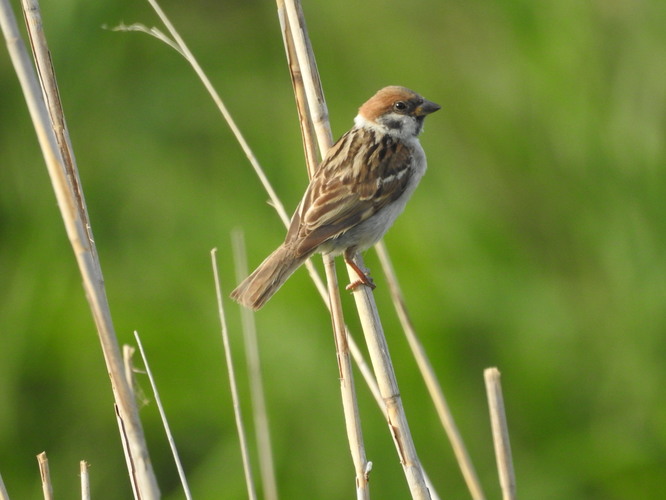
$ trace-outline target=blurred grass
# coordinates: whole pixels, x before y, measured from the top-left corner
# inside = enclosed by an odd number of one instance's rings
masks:
[[[429,157],[429,174],[387,239],[417,326],[430,353],[490,498],[498,495],[481,369],[495,364],[502,372],[518,485],[522,498],[653,499],[666,485],[666,402],[663,397],[666,347],[666,147],[666,4],[658,1],[462,2],[415,1],[410,3],[341,1],[304,6],[336,136],[348,129],[359,104],[384,84],[406,84],[444,107],[429,120],[422,141]],[[243,498],[243,482],[222,361],[208,251],[217,245],[227,291],[234,285],[229,232],[244,227],[251,263],[257,264],[285,234],[240,151],[191,71],[175,52],[145,36],[104,31],[101,25],[157,21],[144,3],[126,1],[95,3],[74,0],[41,6],[120,338],[131,343],[134,328],[141,333],[195,495],[199,498]],[[78,459],[88,459],[95,498],[130,497],[108,383],[78,276],[19,89],[6,55],[0,58],[0,348],[0,470],[12,498],[37,498],[40,489],[35,454],[47,449],[57,496],[74,497],[78,483]],[[311,499],[346,498],[352,487],[352,468],[344,438],[329,321],[304,273],[299,271],[258,317],[281,497],[302,499],[304,481]],[[169,1],[162,3],[218,88],[290,211],[306,185],[299,134],[274,3]],[[374,272],[407,412],[422,459],[442,497],[466,498],[465,488],[401,339],[381,276]],[[375,498],[406,498],[407,492],[387,431],[365,390],[360,390],[368,458],[374,462],[372,489]],[[141,411],[165,498],[181,498],[153,404]],[[357,324],[349,300],[345,302],[349,324]],[[238,332],[238,316],[231,308],[232,328]],[[371,251],[367,263],[379,269]]]

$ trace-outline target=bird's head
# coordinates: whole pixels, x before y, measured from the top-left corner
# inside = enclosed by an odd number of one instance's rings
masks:
[[[357,126],[377,128],[383,132],[401,138],[406,139],[417,136],[422,130],[425,117],[430,114],[440,109],[439,105],[427,100],[412,90],[399,86],[389,86],[380,90],[360,107],[359,112],[355,120]]]

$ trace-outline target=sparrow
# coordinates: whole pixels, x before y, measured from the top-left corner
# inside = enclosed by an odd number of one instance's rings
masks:
[[[341,137],[329,150],[313,175],[302,199],[293,216],[284,242],[269,256],[231,294],[231,298],[250,309],[258,310],[270,299],[291,275],[315,252],[334,255],[343,254],[346,263],[354,269],[359,279],[346,288],[351,289],[364,285],[374,289],[375,285],[370,278],[354,261],[356,254],[369,248],[380,240],[402,211],[426,170],[426,157],[418,139],[426,116],[440,109],[439,105],[427,100],[412,90],[399,86],[389,86],[380,90],[360,107],[352,128]]]

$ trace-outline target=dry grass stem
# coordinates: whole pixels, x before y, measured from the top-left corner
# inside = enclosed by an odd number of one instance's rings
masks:
[[[9,496],[7,491],[3,480],[1,474],[0,475],[0,500],[10,500]]]
[[[278,496],[270,434],[261,366],[254,313],[246,308],[241,308],[241,317],[243,334],[247,362],[247,366],[256,435],[260,470],[265,500],[277,500]],[[232,236],[232,245],[238,283],[248,274],[248,270],[243,233],[235,230]]]
[[[166,43],[182,55],[192,67],[215,103],[249,161],[269,197],[269,204],[274,207],[284,225],[289,226],[290,218],[281,201],[275,192],[264,171],[222,100],[196,59],[189,50],[169,19],[156,2],[148,0],[173,37],[173,40],[156,28],[149,28],[138,23],[130,25],[122,24],[112,29],[116,31],[136,31],[148,34]],[[323,297],[327,295],[326,286],[309,259],[305,265],[319,292]],[[306,148],[306,153],[312,155],[312,148]]]
[[[493,438],[500,482],[503,496],[503,500],[515,500],[516,494],[515,476],[513,466],[511,450],[503,398],[500,379],[500,371],[496,368],[489,368],[484,371],[484,376],[489,406]]]
[[[432,498],[416,451],[403,407],[395,373],[393,369],[388,347],[372,294],[354,292],[354,296],[369,353],[381,395],[386,407],[386,417],[413,499],[427,500]],[[350,280],[354,280],[356,275],[354,269],[348,269]],[[363,259],[357,255],[357,264],[363,269]]]
[[[233,405],[236,424],[239,437],[242,459],[249,499],[253,500],[257,499],[249,457],[249,449],[244,428],[233,363],[223,302],[217,263],[216,259],[217,249],[212,249],[211,255],[215,286],[217,299],[218,311],[221,327],[221,332],[228,372]]]
[[[83,459],[80,463],[80,470],[81,492],[81,496],[82,500],[90,500],[90,494],[89,471],[89,464]]]
[[[135,348],[129,345],[125,344],[122,347],[124,369],[125,375],[136,402],[141,408],[149,404],[149,400],[142,388],[140,384],[137,383],[136,378],[136,373],[141,373],[145,374],[146,372],[137,369],[134,364],[133,359],[135,352]]]
[[[36,69],[38,73],[44,99],[51,122],[52,127],[62,158],[67,178],[76,201],[76,205],[72,208],[78,211],[78,215],[81,219],[83,229],[88,241],[93,241],[92,233],[79,176],[66,122],[51,58],[42,24],[41,14],[37,0],[22,0],[22,5]],[[98,272],[101,276],[95,245],[90,245],[89,251],[94,255],[93,263],[98,264]]]
[[[288,222],[289,218],[283,206],[266,177],[259,163],[227,108],[200,65],[180,35],[164,12],[155,0],[147,0],[166,28],[172,38],[170,43],[168,37],[155,28],[150,29],[143,27],[142,31],[151,34],[155,32],[160,33],[159,39],[164,41],[181,53],[193,69],[213,99],[215,103],[256,173],[269,196],[271,204],[275,207],[283,221]],[[138,25],[132,25],[131,31],[136,31]],[[123,30],[123,25],[114,29]]]
[[[131,454],[128,434],[125,425],[125,423],[121,415],[118,405],[114,404],[116,420],[118,426],[126,464],[129,474],[130,483],[135,500],[139,500],[141,498],[140,493],[136,470],[135,470]]]
[[[431,363],[417,335],[407,310],[404,298],[385,244],[382,240],[375,246],[389,286],[391,297],[406,337],[442,424],[451,443],[455,455],[468,488],[474,500],[483,500],[485,496],[474,467],[455,422]]]
[[[191,500],[192,498],[189,487],[175,443],[161,400],[160,396],[141,341],[138,332],[135,331],[134,334],[137,344],[153,393],[155,400],[167,437],[168,442],[175,462],[181,483],[183,487],[186,499]]]
[[[366,458],[360,416],[354,383],[352,367],[348,344],[348,335],[345,327],[338,287],[334,258],[325,259],[326,273],[329,287],[330,307],[337,357],[341,393],[347,436],[356,473],[356,492],[358,500],[370,498],[369,490],[368,475],[371,467]]]
[[[134,375],[134,370],[133,357],[135,352],[135,348],[125,343],[122,347],[122,351],[124,371],[127,382],[130,389],[134,395],[135,399],[137,399],[137,389],[138,389]]]
[[[333,143],[333,139],[328,118],[328,114],[314,55],[307,31],[304,15],[300,3],[292,0],[277,0],[278,14],[281,25],[293,85],[295,93],[305,146],[308,172],[310,178],[318,165],[313,151],[317,149],[310,133],[314,129],[321,157],[324,157]],[[307,104],[307,107],[301,107],[299,103]],[[306,122],[307,126],[303,127]]]
[[[291,30],[289,24],[286,19],[286,14],[283,0],[278,0],[278,18],[280,23],[290,76],[297,106],[297,111],[301,128],[301,134],[306,163],[309,179],[315,173],[310,167],[318,165],[318,157],[316,143],[313,137],[314,132],[312,122],[308,113],[308,109],[307,105],[299,105],[299,103],[307,103],[307,99],[303,82],[303,78],[298,60],[296,56]]]
[[[98,331],[118,410],[122,418],[131,453],[132,475],[136,477],[144,498],[159,496],[159,491],[151,465],[138,413],[122,370],[122,362],[103,283],[102,273],[89,224],[89,220],[72,151],[70,146],[50,57],[44,34],[37,1],[24,0],[23,7],[36,65],[43,85],[41,89],[16,25],[16,21],[7,1],[2,0],[0,20],[14,67],[24,93],[69,239],[74,251],[83,280],[84,287]]]
[[[45,500],[53,500],[53,490],[51,482],[49,466],[48,459],[45,451],[37,455],[43,494]]]
[[[137,23],[126,25],[122,22],[121,24],[110,29],[113,31],[118,31],[129,32],[133,31],[145,33],[156,38],[169,46],[178,52],[183,57],[187,58],[181,47],[173,40],[156,27],[149,28],[143,24]]]

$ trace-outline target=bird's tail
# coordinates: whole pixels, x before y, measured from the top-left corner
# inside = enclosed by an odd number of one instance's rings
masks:
[[[308,255],[300,257],[294,256],[292,251],[283,245],[282,245],[265,259],[256,270],[245,279],[231,294],[231,298],[244,306],[257,311],[271,298],[298,267],[307,259]]]

